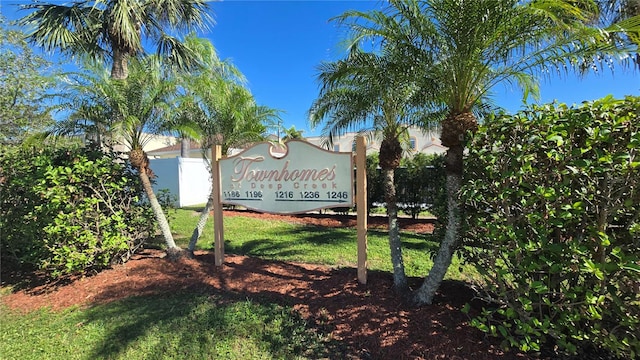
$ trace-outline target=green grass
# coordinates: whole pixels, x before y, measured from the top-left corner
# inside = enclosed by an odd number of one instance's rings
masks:
[[[113,303],[86,308],[71,308],[59,313],[44,309],[26,314],[21,314],[0,305],[0,359],[275,359],[340,358],[341,345],[316,328],[307,325],[303,319],[289,308],[277,304],[240,299],[228,293],[209,296],[197,293],[183,293],[130,298]],[[226,217],[224,221],[227,253],[241,254],[268,259],[356,267],[356,231],[352,229],[335,229],[291,224],[283,222],[244,217]],[[429,235],[402,233],[402,240],[406,271],[409,276],[425,276],[432,264],[429,254],[437,249],[437,245]],[[368,238],[368,255],[369,269],[391,271],[386,232],[370,231]],[[198,208],[178,210],[170,214],[172,229],[180,246],[185,247],[198,220]],[[471,267],[460,265],[460,260],[456,258],[447,275],[449,279],[468,280],[477,274]],[[213,219],[210,219],[198,244],[199,249],[211,250],[213,241]],[[6,295],[11,289],[1,288],[0,296]]]
[[[306,325],[304,320],[288,309],[279,305],[228,298],[219,295],[212,297],[195,294],[175,294],[131,298],[86,309],[73,308],[59,313],[41,310],[24,315],[0,307],[0,358],[5,359],[235,359],[313,358],[327,356],[327,351],[340,352],[332,347],[339,345]]]
[[[355,229],[307,226],[277,221],[245,217],[224,217],[225,253],[253,256],[267,259],[352,267],[357,267],[357,234]],[[438,245],[430,234],[401,233],[406,274],[410,276],[425,277],[432,265],[431,255],[437,251]],[[391,272],[390,252],[387,232],[369,230],[368,235],[368,269]],[[170,222],[177,243],[182,247],[186,247],[199,216],[199,208],[177,210],[172,214]],[[447,279],[469,281],[479,279],[473,266],[463,264],[458,257],[454,257],[453,262],[445,277]],[[213,218],[210,218],[197,246],[198,250],[213,250]]]

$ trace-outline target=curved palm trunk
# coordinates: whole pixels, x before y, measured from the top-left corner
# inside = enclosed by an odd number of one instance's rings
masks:
[[[142,182],[144,190],[148,198],[153,211],[166,244],[167,248],[167,255],[169,259],[174,259],[179,258],[182,254],[182,249],[176,245],[171,232],[169,224],[161,206],[158,201],[153,190],[149,177],[145,169],[139,169],[139,176]]]
[[[396,192],[394,178],[394,168],[383,169],[385,199],[387,207],[389,234],[389,243],[391,254],[391,258],[393,269],[394,288],[397,293],[402,294],[408,290],[408,283],[405,273],[399,229],[398,220],[398,212],[396,200]]]
[[[436,293],[452,261],[452,257],[460,242],[461,234],[461,218],[460,205],[458,196],[462,183],[463,150],[462,146],[449,147],[446,156],[446,177],[447,199],[447,225],[445,234],[437,254],[436,255],[433,266],[420,288],[414,293],[414,300],[418,305],[427,304],[431,304]]]
[[[452,261],[453,254],[459,245],[462,236],[461,205],[458,197],[462,185],[463,167],[464,137],[467,131],[475,132],[477,128],[477,120],[471,112],[466,111],[448,117],[443,122],[441,138],[443,145],[448,147],[445,160],[447,199],[447,222],[445,234],[435,258],[433,266],[420,288],[415,292],[413,301],[418,305],[425,304],[431,304],[436,293]]]
[[[214,203],[213,198],[213,193],[211,193],[205,207],[202,211],[200,215],[199,220],[192,234],[187,250],[192,257],[194,256],[194,252],[196,244],[202,233],[208,219],[209,215],[213,208]]]

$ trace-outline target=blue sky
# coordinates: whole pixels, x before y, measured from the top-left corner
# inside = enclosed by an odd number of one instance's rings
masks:
[[[285,128],[293,125],[298,129],[303,129],[306,136],[317,135],[319,130],[312,131],[307,124],[307,112],[313,100],[317,97],[319,87],[316,81],[317,66],[320,62],[338,59],[345,54],[340,45],[346,30],[327,20],[350,9],[367,10],[381,6],[379,1],[225,1],[212,4],[217,23],[208,35],[223,58],[230,57],[249,80],[249,86],[260,104],[287,111],[282,115]],[[555,100],[569,104],[578,104],[585,100],[592,100],[611,94],[618,97],[631,94],[640,95],[640,71],[626,70],[616,66],[613,74],[608,69],[598,75],[589,75],[583,79],[575,75],[541,80],[541,103]],[[496,104],[512,112],[518,111],[522,103],[522,96],[519,90],[501,86],[494,89]]]
[[[318,129],[312,131],[307,122],[307,111],[318,94],[319,85],[316,81],[317,67],[320,62],[338,59],[345,54],[340,44],[345,34],[345,29],[328,20],[350,9],[367,10],[381,6],[379,1],[362,0],[358,1],[256,1],[228,0],[211,3],[216,23],[204,36],[210,39],[222,58],[229,58],[247,78],[249,87],[259,104],[282,110],[283,125],[288,128],[294,126],[306,136],[318,135]],[[640,95],[640,71],[626,70],[617,65],[613,73],[607,69],[598,75],[591,74],[582,79],[575,75],[570,74],[561,78],[554,77],[541,81],[541,103],[556,101],[570,104],[575,104],[612,94],[616,97],[627,95]],[[512,112],[518,111],[522,103],[520,91],[499,85],[494,91],[496,104]],[[16,16],[15,3],[28,3],[24,1],[2,0],[0,11],[11,20],[24,15],[21,11]]]

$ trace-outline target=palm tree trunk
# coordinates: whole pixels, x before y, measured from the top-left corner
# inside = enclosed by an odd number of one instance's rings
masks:
[[[435,258],[433,266],[431,270],[421,286],[414,294],[414,301],[417,305],[432,304],[434,296],[440,285],[452,260],[453,255],[460,242],[461,234],[461,207],[458,195],[462,184],[463,154],[464,147],[461,145],[449,147],[445,158],[446,164],[447,211],[447,225],[445,234]]]
[[[391,253],[391,257],[393,269],[394,289],[398,294],[405,294],[408,289],[408,282],[405,274],[401,243],[399,231],[398,218],[398,213],[396,201],[396,192],[394,180],[394,168],[383,169],[385,196],[387,207],[389,234],[389,244]]]
[[[193,232],[188,246],[188,250],[189,254],[193,257],[194,252],[196,244],[202,233],[214,204],[213,197],[213,193],[211,193],[205,207],[202,211],[198,222],[196,227]]]
[[[114,46],[113,51],[113,61],[111,73],[111,77],[114,79],[121,80],[128,78],[128,58],[129,56],[127,52]]]
[[[190,147],[190,140],[186,138],[181,138],[181,144],[180,157],[184,158],[188,158],[189,157]]]
[[[183,251],[176,245],[171,232],[169,224],[161,206],[158,201],[153,190],[149,177],[145,169],[144,168],[139,171],[139,176],[142,182],[144,190],[148,198],[162,234],[167,248],[167,255],[170,260],[174,260],[180,257]]]

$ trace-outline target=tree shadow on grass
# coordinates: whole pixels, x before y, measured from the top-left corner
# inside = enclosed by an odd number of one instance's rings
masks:
[[[424,251],[430,253],[436,252],[439,248],[439,244],[435,236],[431,234],[400,233],[402,234],[400,235],[403,248],[408,249]]]
[[[420,234],[409,232],[400,232],[400,238],[403,249],[417,250],[429,253],[437,251],[439,248],[439,244],[436,237],[431,234]],[[373,235],[378,238],[383,238],[385,242],[388,242],[388,232],[379,230],[369,230],[368,232],[370,239]]]
[[[146,358],[182,358],[197,359],[235,357],[245,354],[261,354],[276,358],[290,358],[303,355],[310,351],[320,354],[324,352],[321,340],[322,335],[305,327],[306,323],[300,316],[279,305],[271,303],[261,304],[233,294],[221,294],[207,295],[187,292],[130,298],[93,308],[87,312],[86,323],[96,322],[107,325],[103,339],[96,344],[88,358],[118,358],[130,352]]]
[[[290,229],[277,233],[270,234],[269,237],[240,241],[236,240],[232,237],[225,238],[225,248],[229,253],[282,259],[295,257],[312,251],[316,251],[318,246],[341,246],[345,244],[356,242],[356,235],[351,231],[334,229],[312,226],[304,226]]]
[[[291,255],[298,255],[310,251],[315,250],[317,246],[335,246],[342,247],[349,244],[357,245],[357,233],[351,230],[328,228],[317,226],[304,226],[287,230],[283,232],[273,234],[267,238],[254,239],[241,242],[237,241],[232,238],[226,238],[225,247],[229,252],[252,256],[272,256],[277,258],[280,254],[284,258]],[[401,233],[401,239],[404,248],[429,252],[437,251],[439,245],[433,241],[433,235],[427,234]],[[388,237],[388,232],[376,230],[369,230],[368,235],[384,238]],[[282,239],[291,239],[288,242]]]
[[[338,245],[357,241],[357,233],[351,230],[329,228],[318,226],[305,226],[299,229],[292,229],[287,231],[286,233],[292,236],[297,236],[299,241],[313,245],[323,245],[327,244],[329,245],[333,244]]]
[[[95,297],[96,305],[88,311],[85,323],[101,323],[106,328],[104,338],[95,345],[89,358],[117,358],[132,353],[143,354],[145,358],[223,358],[250,355],[269,358],[324,357],[341,353],[340,344],[327,338],[326,334],[317,328],[308,326],[305,319],[272,298],[237,290],[248,277],[239,273],[247,270],[235,267],[231,263],[221,268],[212,267],[213,257],[200,255],[197,260],[185,260],[184,264],[166,263],[161,270],[157,266],[137,267],[129,272],[127,279],[104,288]],[[133,297],[123,297],[123,291],[144,295]],[[140,279],[149,279],[147,284],[140,284]]]
[[[286,258],[302,254],[305,251],[296,250],[287,242],[275,242],[270,239],[257,239],[253,240],[245,241],[239,244],[235,243],[231,240],[225,240],[225,251],[229,253],[246,255],[247,256],[255,256],[273,258]]]

